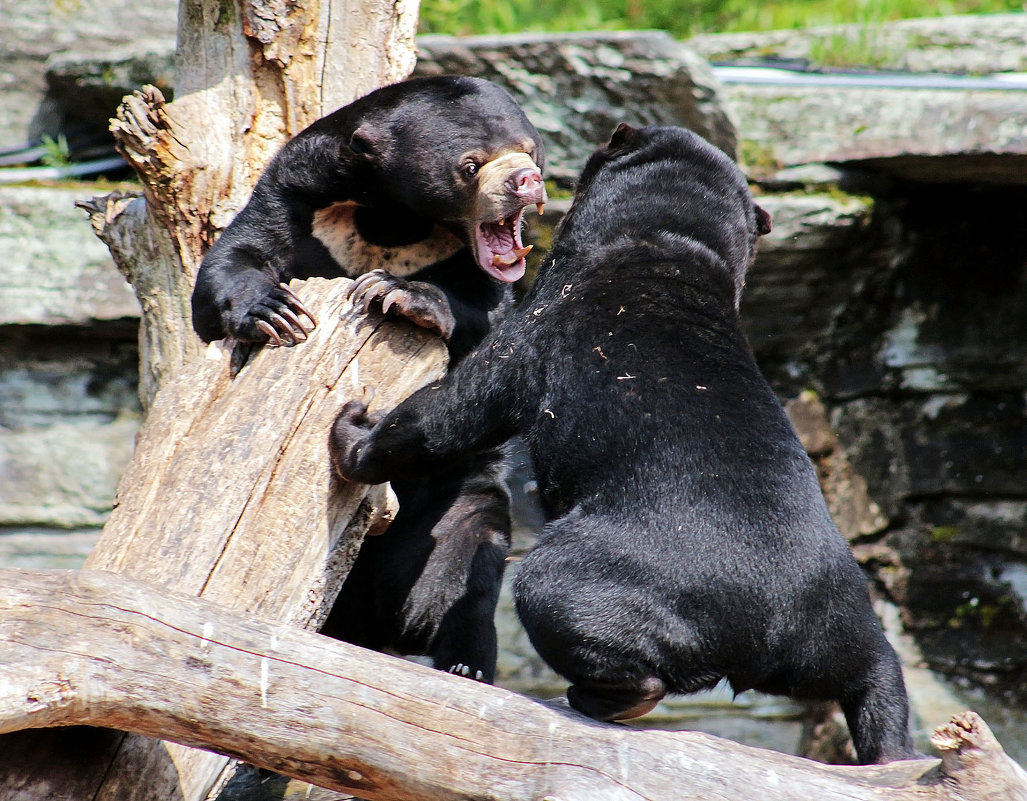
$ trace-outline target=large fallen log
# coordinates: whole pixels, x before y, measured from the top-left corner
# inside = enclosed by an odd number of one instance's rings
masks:
[[[1027,774],[1007,757],[980,718],[969,712],[938,730],[933,739],[943,758],[869,767],[830,766],[733,743],[700,733],[645,730],[590,721],[571,711],[252,616],[229,612],[217,605],[103,571],[0,571],[0,637],[5,655],[0,665],[0,734],[32,727],[87,725],[115,727],[226,753],[291,776],[370,799],[449,801],[459,799],[592,801],[612,799],[758,799],[768,801],[1010,801],[1027,798]]]

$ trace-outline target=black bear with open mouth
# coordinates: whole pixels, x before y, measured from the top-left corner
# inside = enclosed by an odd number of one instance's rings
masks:
[[[264,170],[248,202],[207,253],[200,268],[192,299],[194,329],[206,341],[229,337],[256,344],[295,345],[306,339],[316,322],[287,284],[292,278],[356,277],[350,293],[354,301],[435,331],[447,341],[451,366],[482,340],[496,315],[511,304],[511,284],[523,275],[528,247],[521,242],[522,212],[545,203],[543,146],[538,133],[506,90],[481,79],[445,76],[409,80],[378,89],[312,124],[285,145]],[[509,541],[510,521],[501,450],[472,454],[429,479],[393,482],[401,510],[384,535],[367,538],[322,632],[358,645],[400,653],[430,655],[436,667],[492,682],[497,648],[493,617]]]
[[[756,363],[739,323],[738,310],[746,272],[753,262],[758,237],[770,230],[770,216],[753,202],[743,175],[728,157],[686,129],[620,127],[586,164],[572,205],[534,285],[521,304],[503,317],[483,343],[441,381],[418,392],[378,421],[359,403],[346,404],[332,428],[332,463],[341,477],[370,482],[429,473],[521,433],[529,448],[547,521],[537,544],[523,561],[513,584],[518,613],[537,652],[571,683],[567,696],[573,708],[600,720],[619,720],[643,715],[668,693],[691,693],[727,680],[736,693],[752,688],[802,699],[838,700],[844,710],[861,763],[874,763],[915,757],[908,725],[908,704],[901,668],[872,608],[865,577],[828,511],[814,469]]]

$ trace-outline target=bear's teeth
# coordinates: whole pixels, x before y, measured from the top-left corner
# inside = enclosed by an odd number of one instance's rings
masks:
[[[493,253],[492,265],[496,266],[508,266],[518,261],[528,254],[532,249],[533,245],[528,245],[521,248],[515,248],[507,254],[503,254]]]

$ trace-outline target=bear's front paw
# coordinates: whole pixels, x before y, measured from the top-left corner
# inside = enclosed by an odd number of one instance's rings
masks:
[[[262,297],[250,305],[237,323],[230,326],[234,335],[241,340],[268,344],[273,347],[295,345],[305,341],[317,325],[316,319],[287,284],[281,283],[269,289]]]
[[[370,415],[362,402],[353,400],[346,403],[340,411],[332,427],[329,440],[329,450],[332,467],[336,474],[344,480],[362,480],[359,474],[360,457],[371,431],[377,422],[376,416]]]
[[[455,319],[445,294],[436,286],[422,282],[410,282],[392,275],[384,270],[376,269],[357,278],[351,286],[347,294],[354,304],[360,304],[365,312],[375,301],[381,305],[382,313],[387,315],[391,311],[421,327],[436,332],[445,340],[449,341],[455,327]]]

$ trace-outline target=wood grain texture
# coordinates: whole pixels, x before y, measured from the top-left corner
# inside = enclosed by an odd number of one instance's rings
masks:
[[[836,767],[743,746],[700,733],[649,731],[590,721],[570,711],[250,615],[234,614],[209,601],[171,593],[118,575],[95,571],[30,571],[0,570],[0,632],[6,656],[0,666],[0,733],[31,727],[84,724],[116,727],[221,751],[270,769],[374,801],[484,799],[496,801],[630,799],[760,799],[764,801],[935,801],[1021,799],[1027,791],[1027,777],[1002,751],[981,720],[970,712],[940,729],[935,739],[944,758],[874,767]]]
[[[264,165],[287,139],[324,115],[382,84],[404,78],[413,67],[418,0],[313,0],[304,4],[271,0],[191,0],[180,5],[174,103],[150,85],[125,99],[111,124],[117,147],[139,176],[143,191],[137,195],[113,194],[84,204],[95,232],[108,245],[118,267],[133,286],[140,303],[140,399],[150,418],[139,439],[138,453],[120,487],[115,512],[89,565],[128,574],[306,626],[318,620],[331,600],[327,591],[347,572],[361,537],[387,499],[382,489],[333,492],[324,458],[328,419],[347,381],[362,382],[397,390],[379,394],[377,402],[396,401],[419,381],[416,367],[396,382],[392,348],[418,362],[403,334],[353,328],[338,332],[333,310],[319,314],[322,325],[308,343],[287,353],[264,352],[232,383],[227,378],[228,353],[223,346],[205,347],[191,330],[190,296],[202,255],[245,202]],[[122,742],[98,790],[62,792],[77,782],[70,773],[20,797],[126,801],[146,799],[201,801],[216,782],[226,760],[130,736]],[[423,362],[438,364],[438,350]]]
[[[85,567],[117,572],[301,627],[317,627],[334,599],[326,589],[345,576],[365,531],[389,510],[385,488],[338,482],[331,474],[327,453],[328,430],[344,401],[372,394],[371,408],[390,408],[416,389],[443,374],[447,358],[443,342],[410,324],[386,322],[378,314],[363,315],[344,297],[350,281],[314,279],[292,285],[320,322],[307,341],[293,348],[261,348],[234,378],[230,376],[232,345],[227,340],[210,344],[200,359],[186,366],[158,395],[142,429],[134,456],[119,486],[114,510]]]

